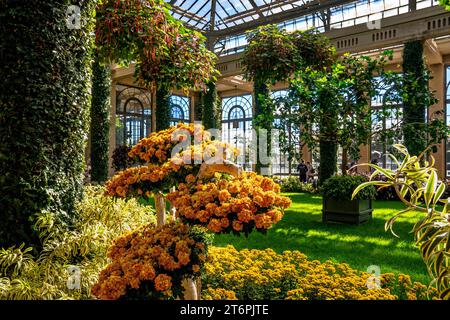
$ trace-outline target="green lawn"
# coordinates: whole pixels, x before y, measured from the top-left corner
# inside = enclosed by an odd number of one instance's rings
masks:
[[[418,250],[413,243],[413,236],[410,232],[421,213],[413,213],[397,220],[394,230],[400,238],[397,238],[389,232],[384,232],[384,225],[386,220],[404,206],[400,202],[390,201],[375,201],[373,217],[371,221],[361,225],[329,224],[323,224],[321,220],[322,198],[317,195],[291,193],[286,195],[293,200],[292,206],[287,210],[283,219],[264,235],[254,231],[248,238],[229,235],[215,236],[214,242],[216,246],[225,246],[230,244],[239,249],[260,249],[271,248],[278,252],[289,250],[297,250],[302,252],[310,258],[322,261],[329,260],[347,263],[354,268],[364,271],[371,265],[380,265],[382,273],[392,272],[397,274],[402,273],[410,275],[413,280],[428,284],[430,280]]]

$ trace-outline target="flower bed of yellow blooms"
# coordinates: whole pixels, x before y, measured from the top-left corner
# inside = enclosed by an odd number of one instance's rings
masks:
[[[196,181],[194,175],[186,176],[186,183],[179,184],[177,190],[168,194],[167,198],[177,210],[177,214],[185,223],[202,225],[215,233],[250,233],[254,228],[258,231],[265,231],[282,218],[284,210],[290,206],[291,202],[289,198],[280,195],[280,186],[271,179],[251,172],[245,172],[240,176],[236,178],[225,175],[216,176],[215,181],[209,182]]]
[[[113,261],[100,274],[98,283],[93,286],[92,292],[97,298],[106,300],[129,299],[174,299],[183,296],[182,280],[188,277],[195,279],[201,275],[207,256],[209,240],[208,236],[202,229],[189,227],[181,223],[175,222],[158,227],[146,226],[116,239],[107,256]]]
[[[286,300],[388,300],[405,299],[409,300],[424,299],[436,299],[436,291],[432,289],[428,292],[427,286],[417,282],[413,283],[408,275],[395,275],[391,273],[381,275],[380,282],[381,287],[377,289],[369,289],[367,283],[369,277],[368,273],[358,271],[343,263],[311,261],[303,254],[297,251],[289,251],[279,254],[270,249],[262,250],[247,250],[237,251],[232,245],[225,248],[210,247],[208,261],[205,267],[207,272],[203,275],[203,284],[202,299],[213,300],[223,299],[256,300],[267,299]]]

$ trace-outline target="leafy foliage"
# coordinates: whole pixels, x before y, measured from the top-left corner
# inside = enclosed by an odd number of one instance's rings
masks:
[[[444,7],[445,7],[446,10],[450,10],[450,0],[439,0],[439,4]]]
[[[334,176],[328,179],[322,184],[321,188],[321,192],[324,198],[330,198],[342,200],[352,200],[353,190],[366,181],[366,180],[363,176],[351,175],[346,175],[344,176]],[[376,189],[372,186],[373,187],[368,187],[358,194],[354,199],[371,200],[375,199],[376,195]]]
[[[367,164],[374,169],[371,180],[360,185],[353,191],[353,198],[362,190],[368,187],[376,186],[382,188],[390,186],[395,188],[397,195],[407,208],[398,213],[386,222],[386,230],[391,230],[395,236],[393,227],[396,220],[402,215],[412,211],[421,211],[426,215],[415,224],[413,231],[415,235],[416,243],[420,250],[423,258],[433,279],[431,285],[436,287],[441,299],[450,299],[450,216],[448,212],[450,199],[440,200],[446,189],[446,184],[438,179],[437,172],[434,167],[434,158],[430,155],[430,162],[423,160],[427,150],[423,151],[419,156],[411,156],[404,145],[393,145],[397,150],[402,153],[404,157],[401,163],[395,156],[389,155],[398,167],[397,171],[382,168],[373,164]],[[384,181],[372,179],[379,175],[383,177]],[[442,203],[444,208],[439,209]]]
[[[92,285],[97,281],[98,273],[108,263],[106,253],[113,239],[125,232],[149,223],[155,224],[155,217],[150,208],[139,205],[136,200],[115,200],[104,195],[104,188],[98,187],[87,187],[84,198],[77,206],[79,214],[70,231],[55,219],[55,213],[47,211],[38,214],[33,218],[34,226],[38,232],[44,248],[37,254],[33,254],[33,249],[23,245],[0,249],[0,299],[38,300],[43,299],[87,299],[92,298],[90,290]],[[80,289],[71,290],[66,286],[70,275],[68,269],[71,265],[80,268],[81,273]]]
[[[313,30],[303,31],[297,31],[293,33],[289,33],[275,25],[267,25],[248,32],[246,36],[248,44],[244,53],[242,62],[242,66],[245,77],[249,80],[261,81],[270,83],[274,83],[286,80],[296,71],[307,66],[319,69],[330,66],[335,57],[335,50],[326,37]]]
[[[150,87],[159,83],[172,87],[185,89],[194,88],[205,88],[205,81],[215,76],[217,72],[214,68],[216,56],[206,48],[205,37],[200,33],[187,28],[178,20],[172,17],[169,12],[169,5],[162,0],[108,0],[97,7],[97,20],[96,41],[100,56],[109,62],[117,62],[129,65],[133,60],[136,64],[136,79]]]
[[[373,113],[378,112],[370,109],[370,100],[380,89],[375,78],[375,72],[382,75],[390,73],[384,72],[384,66],[387,60],[392,58],[392,52],[386,52],[377,59],[372,59],[366,56],[358,57],[345,55],[332,65],[330,70],[316,70],[309,68],[297,71],[296,75],[290,82],[290,95],[288,103],[281,105],[281,117],[280,126],[293,125],[297,127],[302,127],[300,139],[313,150],[319,142],[321,151],[320,158],[320,179],[321,183],[334,174],[336,170],[336,158],[337,144],[343,147],[343,166],[347,164],[349,154],[354,159],[359,159],[359,146],[365,144],[373,133],[372,122]]]
[[[44,209],[56,213],[55,219],[70,224],[75,215],[75,202],[81,197],[84,167],[84,148],[86,142],[90,91],[92,32],[94,28],[94,0],[64,1],[60,0],[56,1],[18,0],[20,1],[2,1],[0,13],[0,53],[2,64],[0,71],[0,154],[0,192],[2,196],[0,203],[0,244],[5,247],[24,242],[28,245],[38,245],[40,241],[37,232],[29,221],[30,216]],[[66,24],[67,8],[71,5],[81,6],[81,28],[68,28]]]
[[[300,181],[299,177],[294,176],[290,176],[290,177],[285,178],[280,181],[281,191],[283,192],[287,192],[308,193],[317,193],[318,191],[316,187],[311,183],[305,183]]]
[[[427,107],[435,101],[426,84],[429,79],[428,71],[423,71],[423,79],[426,79],[425,84],[419,89],[419,82],[413,74],[401,75],[384,69],[387,61],[392,59],[392,51],[386,51],[377,59],[361,56],[344,55],[328,70],[319,71],[307,68],[303,70],[299,70],[290,82],[290,97],[278,104],[281,115],[278,128],[282,129],[291,126],[302,128],[299,139],[311,149],[320,144],[320,179],[321,183],[336,172],[336,145],[342,146],[342,171],[344,175],[349,159],[358,160],[360,156],[360,147],[372,139],[386,145],[407,136],[409,132],[422,130],[425,134],[425,138],[420,144],[430,145],[442,140],[450,132],[441,118],[442,110],[431,115],[429,124],[422,121],[411,123],[408,117],[401,112],[401,108],[396,107],[407,101],[422,101]],[[383,125],[391,116],[400,119],[397,123],[388,128]],[[371,108],[371,99],[380,96],[384,97],[377,104],[376,108]],[[292,158],[299,157],[292,148],[287,148]],[[413,83],[413,91],[404,83]],[[419,139],[415,132],[413,141]],[[281,139],[282,144],[286,144],[287,139]],[[424,109],[418,113],[425,114]],[[287,134],[280,130],[282,136]]]
[[[289,35],[285,30],[281,30],[275,25],[267,25],[258,28],[247,33],[247,46],[242,59],[242,67],[245,77],[249,80],[261,79],[274,82],[283,80],[291,74],[292,74],[298,64],[296,52],[296,49]]]
[[[296,71],[308,68],[316,70],[328,69],[335,59],[335,50],[327,38],[314,30],[300,31],[289,33],[275,25],[265,25],[247,33],[247,45],[242,61],[242,66],[245,78],[254,82],[255,104],[255,114],[253,126],[257,133],[257,153],[256,171],[261,172],[262,167],[269,165],[262,162],[259,156],[263,153],[259,150],[261,145],[259,141],[261,135],[260,129],[267,131],[267,150],[269,154],[271,147],[271,128],[273,127],[274,113],[273,105],[270,100],[269,84],[288,80]]]
[[[91,141],[91,181],[99,182],[103,182],[107,180],[108,176],[109,152],[108,154],[109,140],[109,129],[110,95],[110,68],[101,64],[96,56],[92,69],[93,70],[92,89],[92,95],[90,119]]]

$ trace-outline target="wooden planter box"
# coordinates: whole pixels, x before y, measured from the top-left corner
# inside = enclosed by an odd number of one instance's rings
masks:
[[[373,210],[372,205],[372,200],[345,200],[329,199],[323,198],[323,210],[322,219],[324,223],[331,222],[337,222],[355,224],[360,224],[367,221],[371,219]]]

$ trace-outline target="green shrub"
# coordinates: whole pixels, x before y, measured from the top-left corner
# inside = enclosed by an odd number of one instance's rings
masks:
[[[353,191],[362,183],[366,182],[366,178],[360,176],[345,175],[347,176],[334,176],[326,180],[321,187],[321,192],[324,198],[330,198],[342,200],[351,200]],[[361,192],[357,195],[356,199],[369,199],[373,200],[376,196],[376,189],[372,186],[366,188]]]
[[[50,299],[91,299],[91,286],[97,281],[99,273],[107,264],[107,251],[113,240],[125,232],[133,230],[143,225],[156,222],[152,208],[140,205],[135,199],[127,200],[114,199],[104,195],[103,187],[86,187],[85,196],[77,207],[79,215],[70,231],[55,220],[55,214],[51,212],[43,212],[35,216],[34,225],[43,244],[43,248],[38,255],[32,255],[32,249],[23,245],[0,249],[0,300],[7,299],[25,299],[29,300]],[[70,276],[68,270],[69,266],[79,267],[81,274],[80,290],[69,290],[66,284]]]
[[[318,191],[316,187],[311,183],[307,183],[301,182],[299,178],[295,176],[291,176],[280,180],[281,191],[284,192],[288,192],[309,193],[317,193]]]

